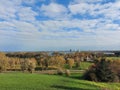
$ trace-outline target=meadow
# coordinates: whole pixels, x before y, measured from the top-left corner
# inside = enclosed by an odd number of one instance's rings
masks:
[[[120,60],[120,57],[106,57],[106,59],[113,60]]]
[[[0,90],[107,90],[105,89],[114,90],[120,90],[120,84],[118,83],[102,83],[87,81],[82,79],[82,74],[78,73],[79,74],[73,74],[69,77],[67,77],[64,75],[61,76],[57,75],[53,75],[37,74],[33,73],[35,74],[26,73],[14,72],[12,73],[1,73],[0,76]]]

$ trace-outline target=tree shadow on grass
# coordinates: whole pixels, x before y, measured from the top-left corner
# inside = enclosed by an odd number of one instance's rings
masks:
[[[91,83],[89,83],[82,81],[80,82],[72,80],[61,80],[66,84],[64,85],[53,85],[52,88],[60,89],[67,90],[99,90],[101,89],[97,86]],[[80,85],[79,87],[74,87],[76,86],[72,87],[71,86],[73,84],[77,86]],[[69,86],[70,85],[66,86],[65,86],[67,83],[71,85]]]
[[[97,90],[95,89],[86,89],[74,87],[69,87],[71,86],[67,87],[69,86],[58,86],[60,85],[57,86],[55,85],[51,87],[58,89],[71,90]]]

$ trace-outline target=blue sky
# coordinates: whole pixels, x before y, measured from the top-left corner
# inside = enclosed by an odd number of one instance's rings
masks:
[[[31,51],[52,50],[70,50],[68,49],[79,50],[119,50],[120,48],[120,0],[0,0],[0,51]]]

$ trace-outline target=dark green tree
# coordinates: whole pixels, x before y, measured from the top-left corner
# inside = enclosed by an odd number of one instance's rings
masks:
[[[99,60],[101,61],[96,61],[96,63],[90,67],[90,69],[84,74],[84,78],[91,81],[106,82],[115,82],[116,74],[112,71],[111,66],[111,62],[107,60],[103,59]]]
[[[115,75],[112,71],[110,67],[110,61],[105,61],[107,60],[103,59],[101,61],[96,64],[96,68],[95,72],[98,79],[98,81],[105,82],[112,82],[114,80],[115,76]]]

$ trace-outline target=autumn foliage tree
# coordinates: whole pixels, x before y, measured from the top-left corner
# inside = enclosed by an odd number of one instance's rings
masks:
[[[21,59],[21,63],[20,63],[21,65],[21,69],[23,72],[28,71],[29,63],[28,59]]]
[[[32,73],[33,73],[34,69],[35,71],[36,64],[36,60],[35,59],[31,59],[25,58],[27,59],[22,59],[21,62],[21,69],[23,72],[28,71]]]
[[[69,58],[67,62],[69,66],[70,70],[74,65],[74,59],[70,58]]]
[[[5,71],[6,71],[8,64],[7,59],[8,59],[5,55],[4,53],[0,53],[0,72]]]
[[[33,73],[34,72],[36,67],[36,63],[35,59],[30,59],[28,69],[30,73]]]

